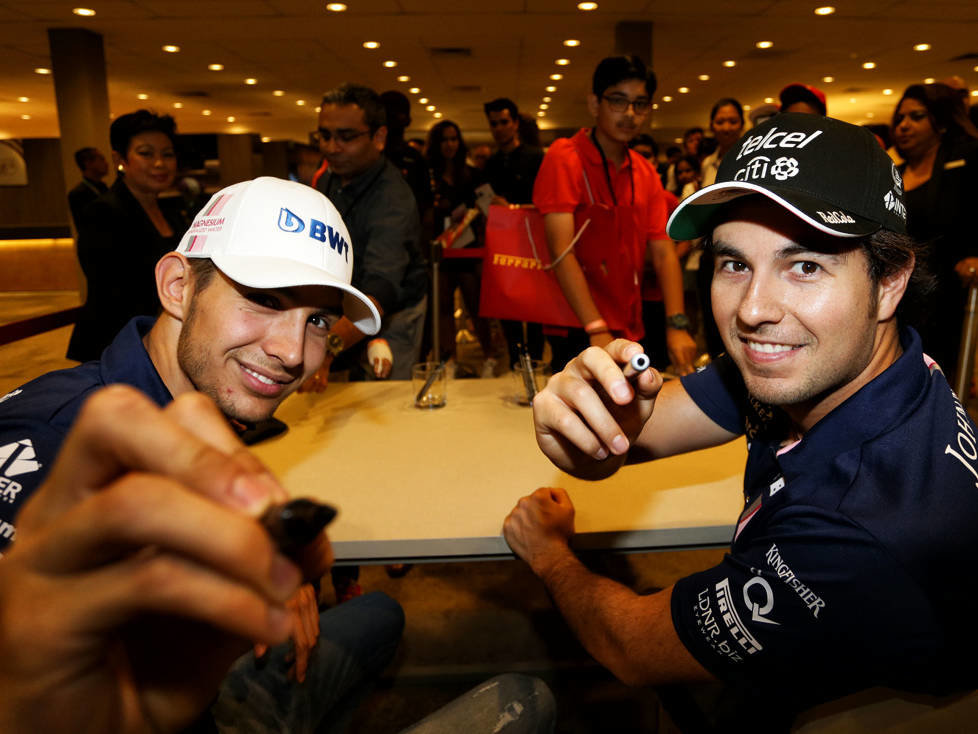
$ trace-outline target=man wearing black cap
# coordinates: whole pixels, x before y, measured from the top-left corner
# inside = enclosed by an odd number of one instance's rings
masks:
[[[704,235],[716,258],[711,300],[727,353],[703,371],[666,384],[653,369],[628,382],[621,369],[641,347],[623,339],[582,353],[537,396],[533,407],[538,444],[556,465],[574,475],[597,479],[615,472],[627,460],[647,460],[713,446],[747,435],[743,509],[725,560],[656,594],[641,596],[584,568],[568,548],[573,532],[573,505],[564,490],[543,489],[520,501],[503,526],[508,543],[544,581],[569,623],[592,654],[623,680],[636,685],[720,681],[725,694],[712,709],[682,716],[684,731],[749,721],[752,731],[785,731],[800,710],[874,685],[936,695],[974,687],[972,617],[977,594],[970,580],[978,553],[978,454],[974,424],[904,318],[908,301],[927,289],[930,280],[916,267],[916,245],[906,234],[901,177],[869,132],[837,120],[786,113],[756,127],[723,159],[716,182],[685,200],[669,221],[669,235],[678,240]]]

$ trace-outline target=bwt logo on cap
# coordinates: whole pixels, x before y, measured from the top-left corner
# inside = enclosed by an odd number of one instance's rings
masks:
[[[340,232],[320,220],[310,218],[308,232],[309,237],[324,243],[328,241],[331,249],[344,255],[346,261],[349,262],[349,244]],[[283,232],[298,234],[306,230],[306,224],[303,219],[287,208],[283,207],[279,210],[278,221],[278,226]]]

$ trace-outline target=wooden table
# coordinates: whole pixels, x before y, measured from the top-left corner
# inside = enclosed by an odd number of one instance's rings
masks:
[[[721,447],[625,468],[609,479],[597,482],[580,481],[556,469],[540,452],[533,436],[531,410],[512,400],[518,386],[509,374],[496,379],[449,381],[447,406],[438,410],[416,410],[410,382],[331,383],[325,393],[294,395],[275,414],[289,425],[289,432],[252,448],[294,495],[320,498],[341,509],[329,532],[338,560],[348,563],[512,558],[512,554],[501,535],[502,522],[519,498],[544,485],[567,488],[576,506],[576,548],[634,551],[723,547],[729,544],[742,503],[742,476],[746,455],[745,441],[739,440]]]

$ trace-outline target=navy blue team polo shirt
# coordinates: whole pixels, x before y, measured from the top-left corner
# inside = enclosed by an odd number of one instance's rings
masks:
[[[759,715],[776,708],[788,716],[817,703],[876,685],[929,694],[975,688],[975,636],[972,631],[978,592],[973,576],[978,556],[978,468],[975,427],[939,369],[922,354],[919,336],[909,327],[900,333],[904,353],[896,362],[815,425],[797,444],[785,446],[785,414],[750,398],[733,362],[724,356],[705,371],[682,379],[686,391],[707,415],[726,430],[747,435],[749,447],[744,483],[745,505],[729,552],[718,566],[678,581],[672,593],[672,617],[681,641],[704,667],[739,691],[739,702]]]
[[[136,317],[127,324],[103,353],[101,359],[41,376],[0,398],[0,554],[14,540],[16,533],[14,520],[18,509],[42,482],[51,468],[63,441],[74,422],[83,403],[95,390],[109,384],[122,383],[135,386],[161,407],[170,402],[172,397],[152,363],[142,341],[156,320],[149,317]]]

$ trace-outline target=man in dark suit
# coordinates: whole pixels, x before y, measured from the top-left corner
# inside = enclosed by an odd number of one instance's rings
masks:
[[[68,200],[72,218],[77,230],[80,220],[80,216],[83,209],[100,195],[108,190],[107,186],[102,180],[107,176],[109,169],[108,163],[104,155],[97,149],[93,147],[84,147],[74,153],[75,161],[82,173],[82,181],[68,193]]]

